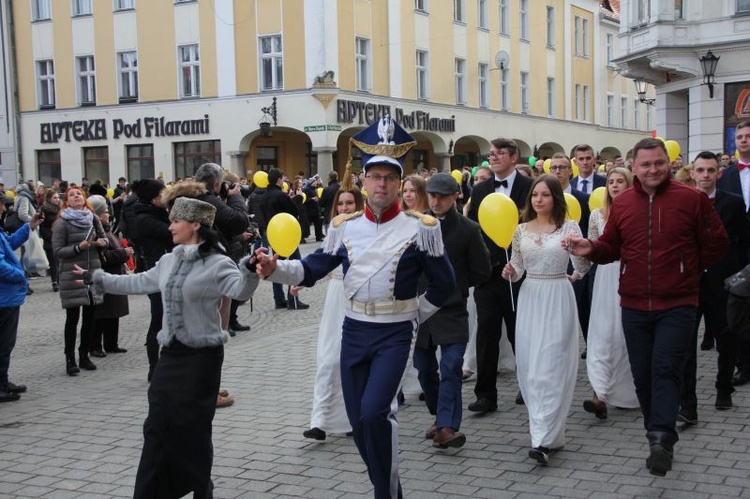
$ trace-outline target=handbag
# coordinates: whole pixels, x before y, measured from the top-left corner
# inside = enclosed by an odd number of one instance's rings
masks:
[[[22,227],[24,223],[20,218],[17,211],[14,209],[7,211],[6,217],[4,223],[4,230],[10,234],[14,233],[16,231]]]
[[[43,248],[43,243],[36,230],[30,231],[28,240],[24,244],[24,248],[25,250],[23,255],[24,265],[28,272],[33,273],[40,273],[49,269],[49,262]]]

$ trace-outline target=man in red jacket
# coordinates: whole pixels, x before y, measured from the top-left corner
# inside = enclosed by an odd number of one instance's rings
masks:
[[[698,302],[699,279],[703,271],[721,258],[728,248],[728,237],[706,194],[671,180],[669,173],[670,164],[664,143],[658,139],[642,139],[633,148],[634,185],[615,200],[603,235],[596,241],[571,237],[563,243],[573,254],[586,257],[599,265],[621,260],[619,293],[621,300],[623,325],[630,362],[650,447],[647,466],[651,474],[663,476],[671,469],[674,443],[679,439],[675,429],[679,406],[682,370],[688,355]]]

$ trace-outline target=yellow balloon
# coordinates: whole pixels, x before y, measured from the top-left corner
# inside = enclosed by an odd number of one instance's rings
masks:
[[[306,203],[307,197],[305,193],[303,191],[301,194],[302,200],[302,204]]]
[[[735,159],[739,160],[740,157],[738,149],[737,151],[736,149],[734,155]]]
[[[460,185],[462,181],[462,175],[460,170],[456,169],[452,170],[451,175],[458,184]]]
[[[664,143],[666,143],[666,140],[664,138],[660,137],[656,137],[656,139],[662,141]]]
[[[591,211],[596,209],[600,209],[604,206],[604,202],[606,195],[606,187],[598,187],[592,192],[589,198],[589,207]]]
[[[289,189],[289,187],[288,183],[284,182],[282,185],[282,190],[284,193],[288,193]]]
[[[681,151],[680,146],[678,142],[674,140],[668,140],[664,143],[669,157],[669,161],[672,162],[676,161]]]
[[[253,176],[253,182],[257,187],[261,188],[265,188],[269,185],[268,178],[268,174],[264,171],[257,171]]]
[[[572,173],[574,177],[577,177],[579,175],[580,171],[578,166],[574,160],[571,163],[572,169]]]
[[[597,169],[598,172],[603,172],[607,169],[606,168],[604,164],[600,164]]]
[[[5,196],[10,199],[14,199],[15,198],[15,194],[14,191],[10,190],[9,190],[5,192]]]
[[[318,198],[320,198],[322,197],[323,189],[322,187],[318,187],[316,191],[317,193]]]
[[[484,198],[479,206],[478,215],[479,222],[482,229],[492,241],[500,247],[507,249],[511,244],[514,232],[518,224],[519,216],[518,208],[508,195],[497,193],[491,193]]]
[[[288,258],[295,252],[301,240],[301,228],[296,218],[288,213],[277,213],[269,222],[267,226],[267,237],[269,244],[274,251],[281,256]]]
[[[543,163],[543,168],[545,173],[550,173],[551,159],[547,158],[549,159],[545,159]]]
[[[110,187],[109,189],[108,187],[106,194],[108,198],[112,199],[114,196],[114,189]]]
[[[366,189],[363,188],[361,191],[361,192],[364,197],[368,197],[368,193],[367,193]]]
[[[572,194],[564,193],[565,198],[567,207],[568,218],[577,222],[578,223],[580,222],[582,213],[580,204],[576,198]]]

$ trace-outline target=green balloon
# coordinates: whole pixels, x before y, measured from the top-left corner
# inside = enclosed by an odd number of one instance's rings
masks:
[[[530,155],[528,162],[530,166],[535,166],[536,160],[537,162],[537,158],[536,158],[532,155],[531,157]]]
[[[489,166],[489,162],[485,160],[485,161],[482,162],[481,166]]]
[[[472,176],[476,176],[476,174],[478,167],[476,166],[474,167],[473,167],[471,171],[472,175]]]

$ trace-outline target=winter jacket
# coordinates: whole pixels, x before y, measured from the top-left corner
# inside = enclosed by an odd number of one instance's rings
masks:
[[[100,258],[102,262],[102,270],[111,274],[118,275],[126,274],[123,268],[129,257],[118,238],[112,233],[109,224],[103,225],[109,243],[109,247],[100,251]],[[116,318],[122,317],[129,314],[128,297],[123,295],[115,295],[107,293],[103,295],[103,303],[95,308],[95,319]]]
[[[152,268],[163,255],[171,251],[173,247],[172,236],[169,230],[170,223],[166,209],[138,200],[135,204],[133,210],[135,214],[133,225],[138,227],[137,232],[137,249],[142,260],[145,264],[145,270]],[[125,207],[122,212],[125,213]]]
[[[18,307],[24,303],[28,285],[24,270],[14,251],[22,246],[28,239],[30,232],[28,224],[23,224],[21,228],[17,230],[11,235],[7,235],[4,231],[0,230],[0,308]]]
[[[66,309],[102,303],[102,295],[94,292],[92,287],[74,283],[82,277],[73,273],[75,264],[87,270],[101,269],[101,265],[98,248],[92,243],[86,250],[77,250],[78,244],[84,241],[90,229],[77,227],[64,218],[59,218],[53,226],[52,246],[59,263],[59,291],[62,307]],[[93,224],[97,239],[106,237],[100,221],[94,215]]]
[[[299,209],[292,199],[276,185],[269,185],[264,196],[262,197],[261,208],[266,224],[270,221],[273,216],[279,213],[288,213],[297,218],[299,217]]]
[[[60,207],[61,206],[48,203],[44,203],[42,207],[44,218],[39,227],[39,234],[43,241],[45,248],[47,247],[51,248],[52,232],[52,227],[56,220]]]
[[[267,225],[267,220],[265,219],[263,211],[261,207],[263,199],[268,189],[262,188],[256,188],[250,196],[249,201],[249,211],[252,221],[257,224],[261,233],[265,233]]]
[[[728,249],[728,237],[722,223],[705,194],[683,184],[668,179],[659,186],[652,198],[644,190],[636,177],[633,186],[615,199],[604,233],[597,241],[592,241],[593,250],[589,257],[591,261],[602,264],[621,259],[619,292],[622,307],[643,311],[658,311],[680,306],[697,306],[700,275],[705,269],[717,262]]]
[[[123,236],[132,243],[137,244],[137,230],[136,215],[134,209],[138,199],[137,194],[133,193],[121,203],[121,212],[118,221],[118,227]]]
[[[31,191],[27,184],[23,183],[18,185],[15,192],[14,207],[21,221],[29,223],[34,216],[38,207],[36,194]]]

